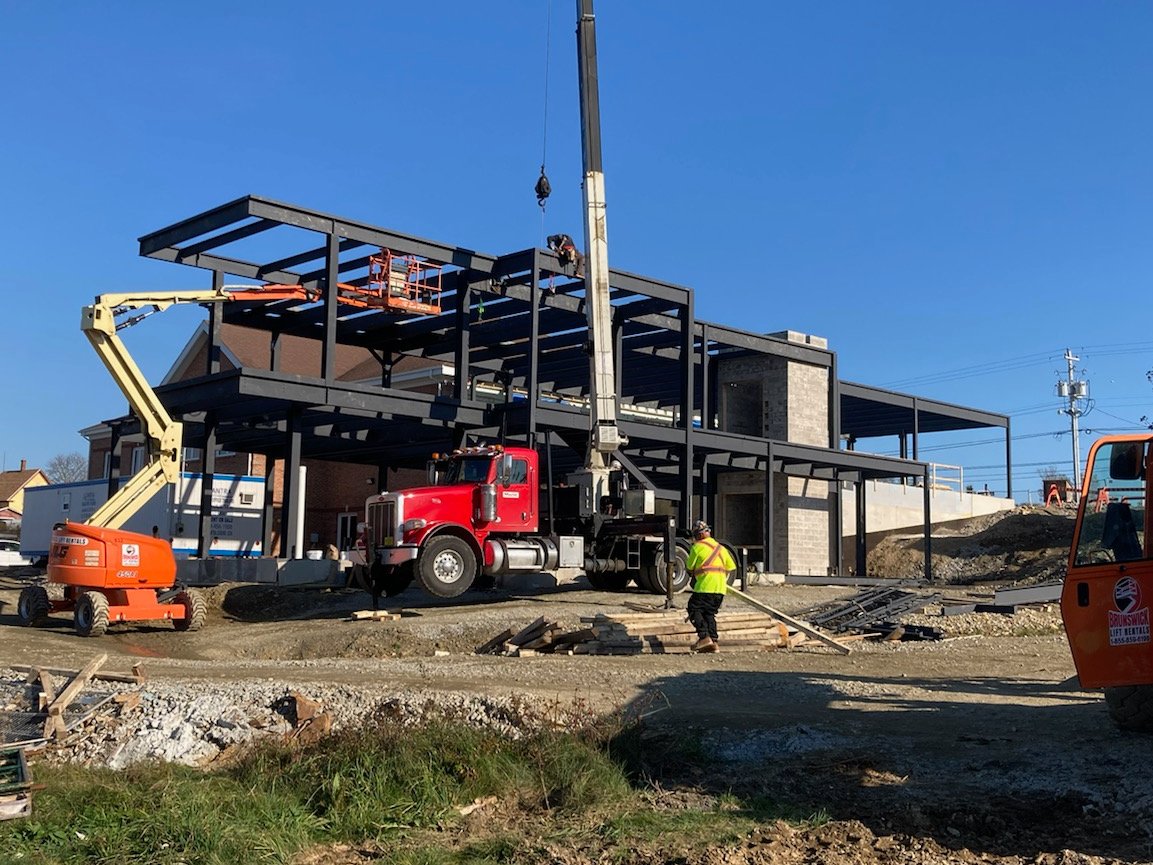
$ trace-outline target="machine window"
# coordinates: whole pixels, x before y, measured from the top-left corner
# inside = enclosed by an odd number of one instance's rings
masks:
[[[1130,459],[1122,449],[1130,450],[1139,444],[1132,442],[1120,442],[1103,446],[1097,452],[1092,465],[1088,495],[1074,562],[1076,566],[1100,563],[1134,561],[1145,557],[1145,502],[1146,480],[1144,476],[1145,454],[1143,448],[1137,459]],[[1134,464],[1142,469],[1133,470]]]

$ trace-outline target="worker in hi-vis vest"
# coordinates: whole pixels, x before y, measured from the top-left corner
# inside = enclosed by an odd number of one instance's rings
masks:
[[[728,583],[728,574],[737,568],[731,554],[716,540],[712,538],[710,527],[703,521],[697,521],[692,528],[694,542],[686,562],[686,568],[693,577],[692,595],[687,606],[688,618],[696,630],[699,638],[692,648],[699,652],[719,652],[716,616],[724,599]]]

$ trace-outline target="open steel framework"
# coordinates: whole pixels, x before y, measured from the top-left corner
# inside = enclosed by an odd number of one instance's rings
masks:
[[[570,279],[553,253],[534,248],[499,256],[432,241],[254,196],[246,196],[140,238],[140,255],[208,270],[214,286],[227,285],[226,275],[248,282],[302,285],[323,292],[319,302],[232,303],[208,308],[209,362],[203,376],[166,385],[158,390],[169,411],[188,420],[190,443],[203,445],[204,473],[212,476],[218,447],[285,460],[282,536],[289,551],[301,543],[289,518],[299,493],[294,482],[302,458],[345,461],[390,468],[422,466],[429,453],[480,440],[516,440],[555,451],[554,472],[576,467],[587,446],[588,334],[582,282]],[[918,434],[932,430],[1003,426],[1008,446],[1008,417],[839,382],[834,352],[696,319],[692,289],[616,270],[610,276],[621,426],[630,443],[618,456],[635,481],[679,505],[680,524],[711,514],[719,474],[730,471],[765,471],[765,501],[771,503],[776,474],[830,480],[839,498],[842,482],[855,483],[858,503],[856,573],[864,573],[864,480],[884,478],[919,479],[924,488],[925,574],[930,577],[930,489],[927,463],[915,460]],[[816,447],[729,433],[718,428],[717,360],[743,353],[783,358],[827,368],[829,431],[826,446]],[[366,284],[370,258],[382,249],[443,265],[440,314],[418,315],[343,306],[327,286]],[[270,332],[269,368],[221,370],[220,330],[223,322]],[[279,371],[279,339],[287,334],[320,341],[319,366],[311,377]],[[405,357],[442,370],[448,392],[432,394],[392,386],[394,366]],[[337,345],[362,346],[379,362],[379,381],[357,383],[336,379]],[[913,461],[840,449],[841,441],[876,435],[914,436]],[[763,529],[768,569],[773,568],[774,509],[766,505]],[[840,525],[833,525],[836,567],[844,573]],[[698,494],[703,514],[692,514],[693,496]],[[200,536],[208,537],[206,502]]]

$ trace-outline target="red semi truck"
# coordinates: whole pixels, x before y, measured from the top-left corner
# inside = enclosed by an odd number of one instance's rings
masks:
[[[427,591],[442,597],[456,597],[482,578],[574,568],[582,569],[596,588],[619,591],[632,582],[655,593],[666,594],[668,577],[666,549],[674,547],[672,589],[679,593],[690,579],[684,567],[689,541],[675,538],[673,518],[655,513],[652,491],[626,488],[622,470],[610,467],[608,493],[596,500],[587,472],[575,472],[563,486],[541,477],[539,453],[531,448],[492,446],[465,448],[446,455],[434,455],[428,466],[429,485],[369,497],[366,503],[365,552],[375,590],[394,596],[418,578]]]

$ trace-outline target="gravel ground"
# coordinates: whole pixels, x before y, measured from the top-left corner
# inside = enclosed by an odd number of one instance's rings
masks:
[[[213,590],[209,624],[198,634],[178,634],[168,625],[117,627],[99,641],[78,639],[65,622],[37,631],[14,626],[12,593],[0,592],[0,702],[13,705],[28,697],[21,676],[2,670],[5,663],[80,667],[96,650],[109,652],[108,669],[124,669],[143,659],[151,679],[138,688],[97,683],[93,689],[139,692],[139,706],[105,710],[44,758],[120,767],[151,758],[206,765],[229,757],[240,742],[297,734],[291,693],[315,700],[334,728],[355,728],[376,715],[404,724],[431,713],[446,714],[514,735],[544,724],[574,725],[598,712],[620,709],[640,717],[655,754],[664,739],[692,734],[716,767],[711,774],[655,777],[661,807],[721,802],[725,792],[779,798],[833,818],[830,839],[778,827],[721,862],[881,862],[1130,863],[1153,861],[1153,787],[1142,767],[1153,754],[1150,739],[1120,733],[1110,724],[1099,695],[1078,691],[1056,607],[1026,609],[1014,615],[916,616],[908,620],[945,629],[947,638],[938,642],[858,643],[847,657],[811,645],[789,652],[727,652],[706,656],[569,657],[508,658],[470,655],[470,648],[508,626],[524,625],[542,615],[574,628],[582,616],[622,610],[622,596],[577,589],[524,594],[505,591],[471,597],[466,605],[431,601],[413,592],[395,600],[407,614],[396,622],[346,622],[349,611],[365,607],[364,595],[233,586]],[[853,594],[845,587],[756,587],[753,595],[786,612]],[[334,853],[315,862],[367,862],[371,857],[339,859]]]

